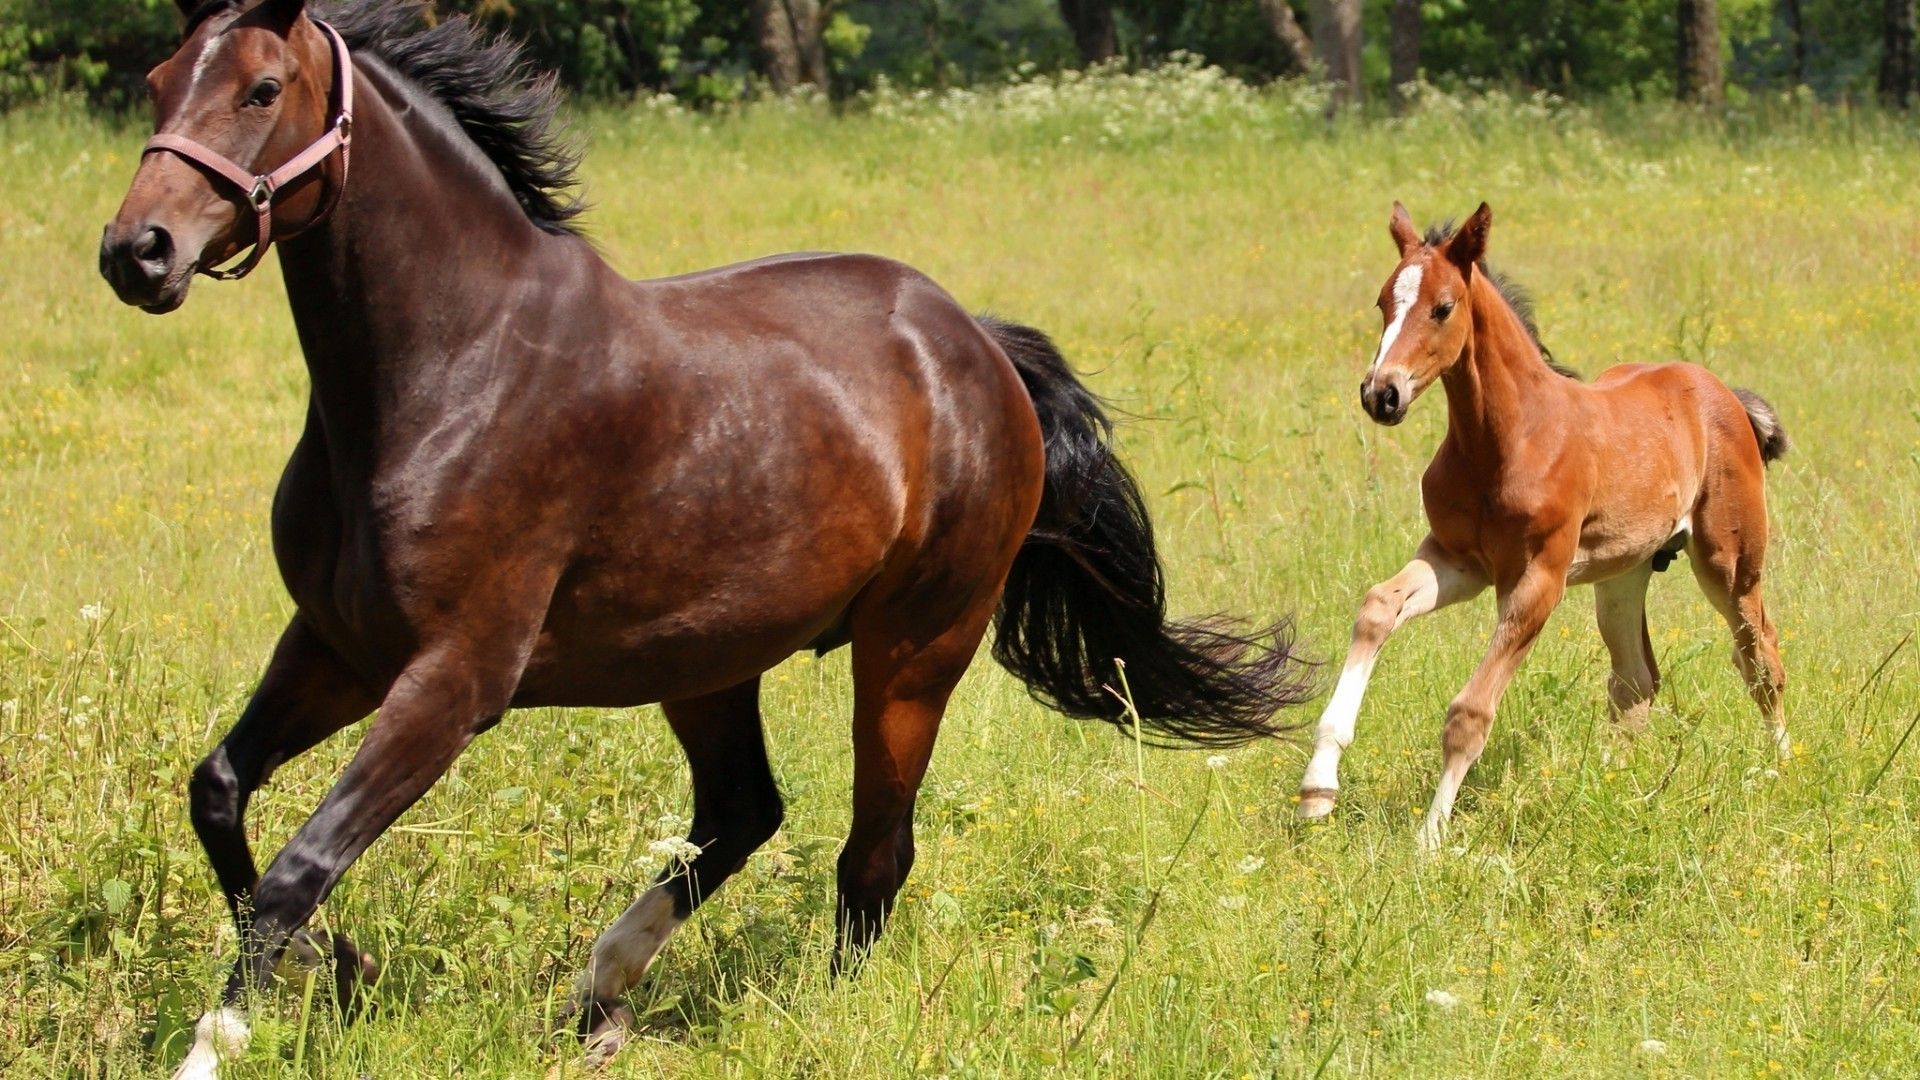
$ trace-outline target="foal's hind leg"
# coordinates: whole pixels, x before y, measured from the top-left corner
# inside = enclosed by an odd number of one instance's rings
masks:
[[[1766,725],[1781,759],[1791,757],[1791,742],[1786,732],[1783,702],[1784,674],[1778,653],[1776,628],[1766,613],[1762,597],[1761,578],[1766,536],[1763,505],[1758,511],[1758,523],[1738,530],[1724,527],[1698,529],[1690,545],[1689,560],[1704,594],[1725,619],[1734,636],[1734,662]]]
[[[297,616],[284,631],[260,683],[238,721],[196,768],[189,783],[191,820],[222,889],[243,943],[251,921],[253,892],[259,876],[245,833],[245,813],[251,797],[275,768],[370,713],[379,699]],[[194,1042],[177,1075],[183,1078],[212,1077],[222,1055],[232,1056],[245,1047],[248,1032],[242,1011],[232,1005],[201,1017]],[[296,943],[300,953],[316,956],[323,949],[333,953],[336,998],[342,1008],[350,1006],[356,984],[372,979],[372,964],[342,935]]]
[[[1620,738],[1629,739],[1645,727],[1651,703],[1658,690],[1660,678],[1647,629],[1645,613],[1645,594],[1654,569],[1648,561],[1617,577],[1594,585],[1596,615],[1599,629],[1612,661],[1608,685],[1610,718]]]
[[[856,964],[882,929],[914,861],[912,813],[947,700],[972,659],[987,624],[993,602],[990,594],[937,637],[917,642],[905,631],[864,627],[854,630],[853,671],[855,684],[854,747],[855,754],[853,815],[848,840],[839,860],[835,973]]]
[[[618,999],[643,976],[674,930],[777,830],[783,818],[782,802],[764,749],[758,677],[702,698],[663,703],[662,708],[690,763],[694,793],[694,816],[687,839],[701,850],[690,862],[671,860],[652,888],[633,903],[598,939],[581,990],[580,1032],[588,1038],[595,1057],[606,1057],[621,1044],[630,1014]]]
[[[1380,649],[1396,629],[1415,617],[1477,595],[1486,586],[1479,574],[1458,567],[1429,536],[1419,547],[1414,558],[1398,574],[1368,591],[1354,626],[1351,646],[1333,695],[1319,721],[1313,754],[1302,777],[1297,814],[1303,818],[1319,818],[1331,814],[1337,801],[1339,760],[1354,738],[1358,711]]]

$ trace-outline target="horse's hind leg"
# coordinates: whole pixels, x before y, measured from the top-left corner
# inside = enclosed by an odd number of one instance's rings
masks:
[[[1654,566],[1648,561],[1617,577],[1594,585],[1597,624],[1612,661],[1608,685],[1610,718],[1620,739],[1627,740],[1646,726],[1650,705],[1659,688],[1660,677],[1647,629],[1644,599]]]
[[[274,769],[374,710],[379,698],[316,637],[298,615],[284,631],[260,683],[238,721],[196,768],[189,783],[191,820],[222,890],[244,943],[252,913],[252,894],[259,877],[245,831],[245,813],[251,797]],[[179,1077],[213,1076],[220,1056],[238,1053],[247,1040],[245,1020],[237,1007],[230,1006],[203,1016]],[[357,983],[372,980],[372,964],[342,935],[299,941],[294,946],[304,958],[318,960],[322,952],[332,952],[337,1000],[343,1009],[350,1006]]]
[[[1733,634],[1735,664],[1782,758],[1791,756],[1791,743],[1786,731],[1783,703],[1784,673],[1778,654],[1777,632],[1764,607],[1761,584],[1766,538],[1764,502],[1756,499],[1746,519],[1733,522],[1715,520],[1716,515],[1696,511],[1696,530],[1689,552],[1689,562],[1704,594],[1724,618]]]
[[[1358,712],[1379,652],[1392,632],[1412,619],[1478,594],[1486,585],[1478,575],[1456,567],[1429,536],[1419,547],[1414,558],[1395,576],[1373,587],[1364,599],[1354,625],[1351,645],[1335,690],[1320,719],[1312,756],[1302,778],[1297,813],[1301,818],[1325,817],[1334,811],[1338,792],[1338,768],[1341,755],[1354,739]]]
[[[852,657],[855,686],[854,741],[854,806],[849,836],[838,863],[837,933],[834,972],[856,965],[883,927],[914,860],[912,812],[948,698],[968,666],[985,631],[994,598],[989,594],[931,640],[915,640],[910,632],[855,626]]]
[[[686,840],[701,850],[689,861],[671,859],[652,888],[635,901],[597,940],[583,986],[579,1026],[598,1058],[610,1054],[622,1042],[629,1013],[618,999],[643,976],[672,933],[779,828],[784,812],[766,754],[759,703],[758,677],[702,698],[663,703],[662,708],[690,763],[694,795],[694,817]]]

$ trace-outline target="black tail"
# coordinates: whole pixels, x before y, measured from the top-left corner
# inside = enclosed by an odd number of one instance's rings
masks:
[[[1763,398],[1755,392],[1741,388],[1733,388],[1733,392],[1745,410],[1759,446],[1764,464],[1768,464],[1785,456],[1791,446],[1784,428],[1772,406]]]
[[[1112,427],[1097,398],[1079,382],[1053,343],[1039,330],[982,318],[981,323],[1014,363],[1031,396],[1045,441],[1046,483],[1035,525],[1013,563],[997,615],[993,658],[1025,682],[1036,699],[1068,715],[1133,727],[1119,694],[1124,685],[1139,715],[1144,735],[1160,743],[1235,744],[1284,731],[1274,714],[1313,696],[1310,666],[1293,655],[1289,623],[1283,621],[1255,634],[1243,635],[1235,622],[1221,618],[1170,624],[1167,619],[1163,579],[1147,509],[1137,483],[1107,445]]]

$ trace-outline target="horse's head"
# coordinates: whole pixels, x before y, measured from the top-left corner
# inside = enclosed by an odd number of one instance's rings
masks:
[[[155,114],[155,140],[149,143],[120,210],[103,232],[100,269],[123,301],[153,313],[167,313],[184,302],[193,273],[208,270],[264,239],[298,232],[325,212],[324,189],[337,189],[339,163],[322,159],[317,169],[284,176],[272,175],[337,132],[332,147],[344,141],[346,127],[331,104],[337,63],[345,62],[325,33],[306,15],[305,0],[177,0],[188,23],[181,48],[146,76]]]
[[[1393,425],[1403,420],[1414,399],[1458,361],[1466,348],[1471,322],[1469,283],[1485,250],[1492,214],[1485,202],[1453,235],[1435,245],[1425,242],[1403,206],[1395,202],[1389,228],[1402,258],[1383,286],[1378,301],[1385,325],[1379,347],[1361,385],[1362,408],[1379,423]]]

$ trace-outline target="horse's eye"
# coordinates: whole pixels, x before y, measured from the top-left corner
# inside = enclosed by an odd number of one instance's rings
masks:
[[[1433,315],[1436,321],[1443,321],[1450,315],[1453,310],[1455,305],[1451,302],[1445,302],[1435,306],[1433,310]]]
[[[246,105],[254,107],[266,107],[272,105],[277,99],[282,89],[280,83],[272,79],[265,79],[255,86],[246,99]]]

